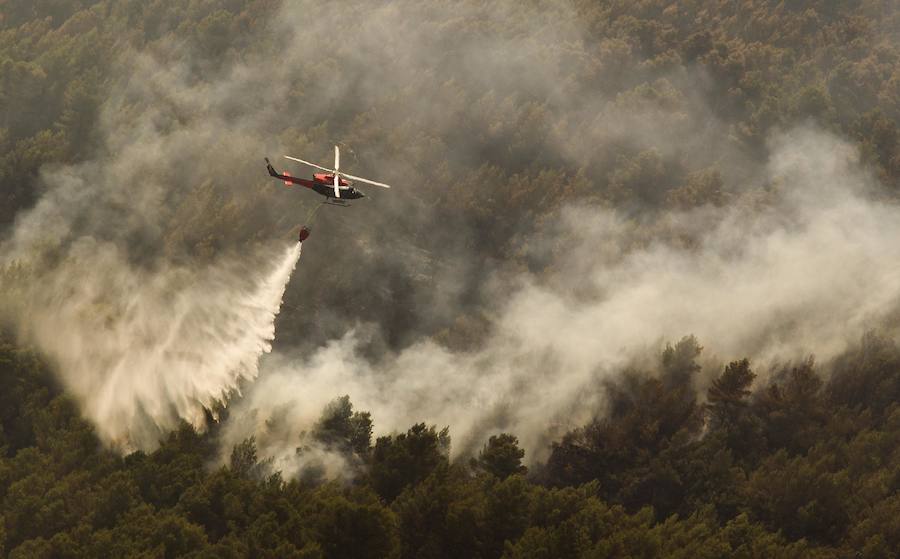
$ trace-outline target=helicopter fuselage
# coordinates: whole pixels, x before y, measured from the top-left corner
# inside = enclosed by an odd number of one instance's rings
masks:
[[[283,180],[286,186],[296,185],[308,188],[327,198],[337,200],[351,200],[363,198],[365,194],[351,186],[351,183],[341,177],[338,178],[340,196],[335,196],[334,185],[334,175],[326,173],[315,173],[312,180],[298,177],[294,177],[286,173],[282,174],[277,172],[266,158],[268,173],[273,177]]]

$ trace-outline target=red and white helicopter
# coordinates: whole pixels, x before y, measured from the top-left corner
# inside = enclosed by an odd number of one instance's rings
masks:
[[[330,169],[295,157],[285,156],[285,158],[305,164],[326,172],[322,173],[313,173],[313,180],[294,177],[287,172],[280,174],[275,170],[267,158],[265,158],[269,174],[273,177],[283,180],[286,185],[299,185],[310,189],[325,197],[328,204],[344,206],[349,205],[347,201],[362,198],[366,195],[354,188],[352,180],[385,188],[391,188],[386,184],[359,177],[340,171],[340,154],[339,147],[335,146],[335,153],[334,168]]]

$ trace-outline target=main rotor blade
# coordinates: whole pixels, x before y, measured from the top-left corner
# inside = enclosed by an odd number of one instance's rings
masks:
[[[296,161],[316,168],[327,172],[335,174],[336,184],[337,182],[338,169],[331,169],[294,157],[285,155],[284,157],[290,160]],[[345,173],[340,173],[340,175],[350,179],[385,188],[391,188],[389,184],[382,183],[359,177]],[[339,165],[339,153],[338,146],[335,146],[335,153],[336,155],[335,162],[337,168]]]
[[[339,175],[336,171],[334,174],[334,189],[335,197],[339,199],[340,197]]]
[[[390,185],[370,180],[355,176],[345,173],[341,173],[343,176],[352,180],[359,181],[365,183],[374,185],[386,188],[391,188]]]
[[[339,148],[336,144],[334,147],[335,153],[335,158],[334,167],[335,171],[338,171],[340,167],[340,157]]]
[[[335,170],[323,167],[313,163],[297,158],[285,155],[284,157],[290,160],[296,161],[316,168],[322,170],[334,173]]]

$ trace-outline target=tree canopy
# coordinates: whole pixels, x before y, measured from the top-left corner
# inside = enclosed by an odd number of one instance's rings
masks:
[[[5,330],[0,339],[0,554],[10,557],[506,558],[675,557],[900,558],[900,349],[891,338],[870,332],[824,370],[811,357],[762,372],[744,355],[732,355],[706,387],[700,377],[701,340],[689,336],[589,389],[609,406],[550,442],[547,461],[528,464],[516,433],[496,431],[464,457],[451,454],[452,428],[429,419],[383,435],[377,417],[339,393],[296,446],[301,455],[314,445],[345,457],[349,476],[331,481],[315,476],[287,479],[262,457],[253,437],[233,445],[225,465],[217,452],[220,432],[198,433],[186,423],[165,436],[157,450],[120,455],[105,448],[53,375],[46,358]],[[329,257],[315,273],[328,281],[301,281],[285,294],[278,342],[302,349],[333,338],[350,322],[378,319],[385,336],[371,343],[400,348],[417,332],[456,349],[477,346],[490,321],[480,305],[490,261],[535,269],[522,228],[541,230],[566,202],[615,206],[642,223],[668,210],[723,206],[737,194],[730,187],[732,148],[757,163],[773,130],[811,120],[850,139],[891,200],[900,188],[900,4],[892,0],[774,2],[770,0],[589,0],[525,2],[502,23],[477,17],[480,2],[464,0],[468,17],[449,18],[441,2],[405,3],[415,25],[391,33],[433,33],[443,41],[426,53],[405,53],[410,81],[374,88],[364,72],[348,72],[339,95],[329,88],[342,55],[293,62],[278,109],[257,124],[282,148],[313,153],[337,136],[380,147],[356,163],[378,169],[377,159],[394,160],[416,193],[374,215],[369,226],[329,217],[337,233],[321,241]],[[259,89],[223,96],[217,78],[281,53],[283,29],[269,27],[281,4],[273,0],[0,0],[0,232],[11,235],[17,215],[35,206],[46,188],[41,172],[109,157],[109,122],[145,115],[162,131],[207,117],[202,108],[163,97],[164,110],[146,111],[121,65],[147,72],[147,56],[220,106],[223,129],[239,128]],[[199,171],[180,159],[138,169],[179,184],[154,227],[137,227],[122,241],[146,250],[138,264],[152,268],[152,257],[198,260],[283,234],[297,214],[262,187],[267,178],[234,157],[215,159],[222,167]],[[507,71],[484,76],[465,47],[488,39],[513,40]],[[452,305],[432,293],[434,269],[453,269],[461,252],[470,255],[471,273],[455,280]],[[392,246],[420,267],[399,265],[385,252],[368,250],[388,225],[410,241]],[[363,291],[348,267],[340,233],[362,228],[353,259],[374,283]],[[333,10],[304,4],[306,21],[368,9],[369,2],[352,2]],[[557,21],[578,20],[581,36],[555,36]],[[555,40],[528,34],[535,17]],[[4,289],[22,269],[0,269]],[[686,140],[702,134],[713,154]],[[600,99],[590,106],[572,106],[569,99]],[[422,108],[422,91],[442,116]],[[256,152],[238,141],[227,153]],[[303,314],[292,311],[300,299],[309,302]],[[531,73],[538,61],[553,74]]]

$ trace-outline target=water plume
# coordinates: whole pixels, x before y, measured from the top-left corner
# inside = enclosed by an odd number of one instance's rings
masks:
[[[199,270],[171,266],[147,272],[126,263],[126,256],[112,244],[102,244],[85,237],[70,250],[65,260],[23,290],[23,336],[42,350],[53,361],[63,383],[74,396],[104,442],[123,451],[155,448],[161,436],[183,420],[202,431],[206,426],[207,411],[239,389],[242,382],[256,378],[260,354],[270,351],[284,291],[301,254],[301,243],[257,257],[227,258]]]

